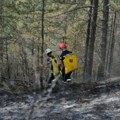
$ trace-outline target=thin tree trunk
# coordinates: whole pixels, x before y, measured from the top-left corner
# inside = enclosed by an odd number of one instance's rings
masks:
[[[45,4],[45,0],[42,0],[42,22],[41,27],[42,25],[41,35],[42,39],[41,50],[41,64],[43,64],[43,60],[44,46],[44,15],[45,9],[44,11]],[[43,89],[43,69],[41,69],[40,80],[41,85],[41,89]]]
[[[107,70],[110,76],[113,60],[113,54],[115,42],[115,37],[116,23],[116,12],[115,12],[113,24],[112,36],[110,48],[110,54],[108,66],[108,70]]]
[[[85,70],[84,76],[84,80],[89,81],[93,80],[92,79],[92,73],[93,63],[94,49],[95,36],[96,32],[96,27],[97,15],[98,11],[97,13],[98,9],[98,0],[91,0],[92,6],[92,10],[90,11],[91,13],[90,23],[88,25],[89,29],[88,27],[88,36],[86,40],[86,45],[87,45],[86,49],[87,47],[85,58],[86,56],[85,60],[86,58],[85,65],[87,65],[83,68],[85,69],[84,72]]]
[[[2,72],[3,58],[3,35],[2,26],[1,24],[0,33],[0,83],[2,80]],[[0,23],[4,24],[3,23],[4,21],[2,15],[1,17],[3,10],[3,0],[0,0]]]
[[[113,14],[111,21],[111,23],[109,35],[107,48],[106,57],[106,69],[107,73],[106,76],[108,76],[108,66],[109,62],[110,50],[111,40],[112,38],[113,26],[114,15]]]
[[[87,56],[88,58],[88,52],[89,42],[90,38],[89,40],[90,35],[90,31],[91,19],[92,8],[93,0],[91,0],[91,6],[89,12],[89,17],[87,31],[87,35],[86,42],[85,51],[85,55],[84,60],[85,58],[84,62],[85,61],[84,65],[83,74],[83,81],[85,78],[85,76],[87,64],[87,58],[88,60]]]
[[[105,77],[105,71],[106,73],[105,68],[105,63],[106,53],[107,39],[108,24],[109,12],[109,0],[104,0],[103,7],[103,14],[102,29],[102,36],[100,46],[100,62],[98,67],[98,71],[97,80],[103,80]]]
[[[10,79],[10,66],[9,62],[8,49],[7,40],[5,40],[6,44],[5,42],[6,51],[6,55],[7,65],[7,78]]]

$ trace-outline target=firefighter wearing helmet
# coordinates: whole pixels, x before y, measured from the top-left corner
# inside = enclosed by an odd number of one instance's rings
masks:
[[[48,57],[47,61],[47,65],[50,69],[50,74],[48,82],[49,85],[51,85],[53,79],[55,79],[55,76],[58,75],[59,71],[58,65],[58,61],[57,60],[52,53],[52,50],[48,48],[45,50],[45,52]]]
[[[72,54],[72,52],[68,50],[67,51],[67,47],[66,43],[60,43],[59,46],[59,48],[62,52],[60,56],[60,63],[62,74],[62,78],[64,82],[68,82],[71,81],[71,74],[72,72],[67,73],[66,75],[65,70],[66,69],[64,63],[64,59],[68,56]]]

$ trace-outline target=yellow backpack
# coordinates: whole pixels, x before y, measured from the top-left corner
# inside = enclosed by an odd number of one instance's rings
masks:
[[[53,71],[54,76],[58,75],[59,71],[58,62],[56,58],[52,58]]]
[[[73,55],[70,55],[66,57],[65,58],[63,61],[65,68],[65,74],[66,74],[73,71],[78,69],[78,59],[76,55],[72,54]]]

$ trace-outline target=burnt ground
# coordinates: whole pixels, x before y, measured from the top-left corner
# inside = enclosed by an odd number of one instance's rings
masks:
[[[4,95],[0,96],[0,120],[120,120],[120,85],[118,80],[117,82],[111,81],[113,82],[100,83],[102,84],[94,83],[90,83],[84,84],[86,83],[80,83],[56,84],[55,89],[54,87],[51,94],[49,97],[45,94],[37,93],[34,92],[33,94],[21,95],[12,96]]]

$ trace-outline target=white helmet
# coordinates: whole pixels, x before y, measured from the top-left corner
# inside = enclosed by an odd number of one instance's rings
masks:
[[[48,49],[45,50],[46,55],[47,54],[51,52],[52,52],[52,50],[48,48]]]

